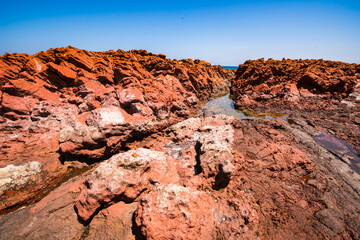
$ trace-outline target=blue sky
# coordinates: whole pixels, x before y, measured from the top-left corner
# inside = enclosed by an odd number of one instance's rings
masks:
[[[247,59],[270,58],[278,59],[287,58],[319,58],[360,63],[360,1],[261,1],[148,1],[74,1],[9,1],[0,0],[0,54],[16,52],[33,54],[51,48],[71,45],[82,49],[100,51],[112,49],[145,49],[154,53],[163,53],[172,58],[199,58],[215,64],[228,65],[239,65]]]

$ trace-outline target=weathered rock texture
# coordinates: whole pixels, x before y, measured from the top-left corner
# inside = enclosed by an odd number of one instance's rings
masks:
[[[6,54],[0,57],[0,169],[8,169],[9,165],[21,172],[27,163],[36,166],[36,171],[32,170],[25,174],[19,185],[17,179],[11,179],[6,176],[0,176],[2,182],[0,196],[0,211],[15,205],[23,204],[57,183],[68,173],[68,160],[92,163],[109,157],[126,148],[126,143],[139,140],[193,114],[200,106],[199,102],[207,100],[211,95],[229,91],[229,80],[234,73],[217,66],[213,66],[204,61],[187,59],[178,61],[167,59],[165,55],[155,55],[142,50],[126,51],[91,52],[70,47],[53,49],[33,55],[21,54]]]
[[[356,151],[360,154],[360,65],[329,61],[319,60],[284,60],[280,61],[270,59],[266,61],[262,59],[253,61],[247,61],[238,68],[235,79],[232,82],[232,86],[231,90],[234,95],[234,105],[246,111],[252,109],[258,112],[284,113],[290,115],[290,117],[299,117],[304,118],[312,125],[322,128],[323,130],[349,142]]]
[[[177,173],[174,165],[174,161],[162,152],[152,151],[141,147],[140,149],[127,151],[127,152],[118,154],[107,160],[99,165],[86,180],[81,194],[78,199],[76,206],[78,214],[84,221],[88,221],[93,214],[101,207],[115,201],[132,202],[144,191],[149,189],[153,186],[163,183],[169,183],[178,181]]]
[[[74,201],[80,192],[80,186],[84,180],[84,177],[80,177],[71,180],[59,187],[33,206],[22,209],[0,218],[0,239],[59,239],[80,239],[84,232],[84,227],[77,219],[77,215],[74,209]]]
[[[360,239],[360,173],[357,169],[357,155],[343,142],[323,130],[334,131],[338,135],[358,131],[359,98],[358,65],[318,61],[249,61],[239,67],[232,88],[237,106],[250,107],[264,111],[286,112],[290,116],[276,119],[239,119],[222,115],[208,116],[193,116],[202,101],[209,98],[211,94],[226,91],[231,72],[198,60],[169,60],[163,55],[153,55],[144,51],[90,52],[69,47],[42,52],[32,56],[19,54],[5,55],[0,59],[1,104],[0,133],[0,210],[12,212],[0,217],[0,240],[21,239]],[[353,145],[359,140],[356,135],[348,137]],[[326,150],[326,142],[337,145],[331,150]],[[11,208],[24,203],[29,204],[15,211]]]
[[[316,143],[311,136],[318,130],[304,123],[290,124],[283,119],[273,120],[239,120],[232,117],[218,115],[206,118],[191,118],[170,127],[161,133],[147,137],[142,141],[129,145],[131,150],[115,155],[84,175],[69,181],[61,186],[30,208],[23,209],[0,218],[0,239],[33,239],[42,238],[77,239],[276,239],[359,239],[359,210],[360,175],[356,173],[350,174],[348,165]],[[221,182],[217,185],[216,175]],[[214,136],[213,140],[204,136]],[[152,145],[152,150],[144,148]],[[21,219],[22,224],[16,224]]]
[[[177,238],[182,239],[239,239],[243,238],[256,239],[344,238],[349,239],[359,237],[358,226],[352,219],[359,219],[360,175],[355,172],[335,155],[325,150],[311,138],[320,132],[305,122],[289,123],[285,119],[271,120],[238,120],[227,117],[215,116],[200,121],[195,118],[179,123],[172,127],[166,138],[171,142],[163,145],[177,161],[178,169],[187,169],[188,164],[194,167],[194,174],[179,174],[184,180],[178,189],[172,186],[168,189],[164,188],[154,190],[140,199],[140,208],[135,212],[137,225],[146,238],[157,239]],[[222,182],[227,184],[216,185],[212,175],[207,174],[206,170],[195,171],[197,168],[206,169],[209,158],[225,165],[230,164],[234,167],[229,179],[223,175]],[[223,136],[228,136],[231,154],[228,158],[221,159],[224,144],[216,145],[212,138],[206,138],[210,148],[206,154],[200,149],[206,149],[198,143],[207,135],[215,136],[210,133],[217,133],[219,139]],[[187,225],[195,215],[208,222],[207,235],[194,235]],[[166,142],[160,135],[143,140],[144,145],[154,148]],[[205,194],[193,201],[183,202],[177,199],[192,199],[194,194],[203,194],[204,192],[210,195]],[[193,225],[201,233],[205,228],[201,222]],[[213,214],[207,215],[206,206],[211,206]],[[202,217],[197,213],[197,209],[202,209]],[[228,135],[227,128],[231,129],[232,134]],[[214,205],[207,198],[213,199]],[[208,132],[203,129],[213,129]],[[148,219],[155,220],[151,223]],[[157,222],[167,222],[162,224]]]

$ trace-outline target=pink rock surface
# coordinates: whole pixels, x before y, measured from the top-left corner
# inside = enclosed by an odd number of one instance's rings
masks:
[[[227,201],[222,201],[212,197],[208,192],[199,191],[188,187],[183,187],[178,185],[170,184],[159,187],[142,198],[139,207],[135,213],[136,219],[136,223],[144,236],[148,239],[226,239],[253,238],[258,218],[256,214],[248,205],[243,203],[239,200]]]
[[[68,182],[59,187],[30,209],[26,208],[0,218],[0,239],[10,239],[18,237],[24,239],[49,238],[55,236],[78,239],[110,239],[114,238],[131,239],[268,239],[341,238],[345,239],[358,238],[359,222],[355,220],[359,217],[357,183],[353,173],[353,181],[345,175],[346,165],[330,153],[326,153],[308,134],[282,120],[237,120],[231,117],[221,116],[204,118],[193,118],[177,124],[163,132],[147,138],[133,145],[134,149],[116,155],[100,164],[84,176]],[[225,163],[233,165],[234,169],[230,172],[227,184],[216,185],[216,176],[223,171],[218,166]],[[231,152],[231,156],[224,158],[221,153],[225,148]],[[204,151],[199,151],[197,145],[201,140]],[[141,145],[154,146],[153,150],[141,148]],[[199,173],[195,171],[196,165],[205,169]],[[311,126],[304,125],[310,132]],[[22,218],[22,224],[16,223]],[[191,129],[184,126],[193,126]]]
[[[144,191],[149,189],[159,184],[175,182],[179,181],[174,164],[170,157],[166,156],[163,152],[152,151],[144,148],[140,148],[115,155],[111,158],[101,163],[85,181],[80,194],[75,205],[79,216],[85,221],[90,219],[97,209],[106,204],[110,204],[115,201],[132,202]]]

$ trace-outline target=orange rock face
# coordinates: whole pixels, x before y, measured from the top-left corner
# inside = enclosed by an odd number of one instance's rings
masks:
[[[249,61],[239,67],[232,88],[235,104],[256,116],[262,116],[255,111],[269,112],[267,119],[255,118],[240,119],[223,115],[194,114],[199,108],[201,103],[212,95],[227,91],[232,72],[199,60],[169,60],[163,55],[154,55],[145,51],[125,51],[91,52],[68,47],[50,50],[33,55],[7,54],[0,58],[0,158],[0,212],[0,239],[254,239],[360,239],[360,215],[360,157],[345,143],[324,130],[334,131],[338,136],[345,132],[353,144],[359,139],[347,133],[358,134],[360,91],[358,81],[358,65],[311,60]],[[287,114],[276,119],[268,117],[282,115],[277,113]]]
[[[39,162],[40,171],[29,177],[29,181],[21,184],[8,184],[0,191],[0,211],[17,204],[24,203],[60,181],[74,162],[92,163],[106,158],[127,148],[126,143],[138,140],[191,115],[199,108],[199,102],[209,99],[210,95],[228,91],[232,72],[203,61],[183,60],[171,60],[162,55],[151,54],[143,50],[126,52],[121,50],[104,52],[91,52],[70,47],[53,49],[33,55],[21,54],[6,54],[0,57],[0,138],[1,142],[0,155],[0,168],[4,168],[8,165],[20,166],[29,162]]]
[[[164,131],[148,137],[142,141],[129,145],[131,150],[117,154],[101,163],[83,175],[70,180],[53,191],[33,206],[23,209],[0,218],[0,239],[32,239],[36,238],[47,239],[55,236],[72,239],[110,239],[114,238],[129,239],[280,239],[359,238],[359,207],[360,179],[358,173],[348,174],[349,167],[330,153],[323,150],[308,133],[315,130],[311,126],[304,124],[294,125],[280,119],[274,120],[253,119],[241,120],[221,115],[207,118],[191,118],[172,126]],[[37,164],[27,166],[29,172],[36,172]],[[299,125],[307,130],[300,132]]]
[[[168,182],[154,180],[154,184],[144,183],[143,187],[148,186],[133,200],[138,204],[134,213],[133,229],[138,238],[153,239],[254,239],[316,238],[341,236],[345,238],[353,234],[357,236],[356,227],[346,223],[350,219],[357,216],[356,207],[351,207],[358,201],[356,196],[360,191],[360,187],[355,191],[338,177],[334,177],[329,171],[343,168],[335,164],[333,168],[328,165],[330,161],[337,162],[334,158],[322,153],[321,149],[307,133],[300,132],[285,121],[279,120],[238,120],[230,117],[217,116],[203,119],[191,118],[172,126],[162,135],[150,136],[139,144],[157,151],[165,151],[175,165],[177,174],[173,173],[174,169],[158,177],[165,176]],[[81,203],[94,204],[105,208],[127,202],[125,197],[129,194],[123,191],[118,198],[111,189],[114,184],[124,182],[116,177],[105,177],[107,170],[96,171],[83,183],[83,192],[79,196],[75,205],[80,207],[79,216],[85,216],[89,210]],[[142,175],[119,185],[125,188],[130,185],[136,189],[139,182],[151,175],[153,167],[148,168],[146,173],[142,174],[144,167],[138,165],[130,170]],[[133,153],[141,150],[136,145],[133,149],[114,158],[129,156],[129,165],[134,160]],[[110,169],[115,172],[124,170],[123,164],[114,164]],[[154,164],[163,170],[170,169],[162,164]],[[102,196],[94,199],[93,188]],[[228,166],[232,166],[232,171],[225,171]],[[325,201],[325,206],[318,203]],[[90,230],[93,221],[89,222]],[[359,180],[353,186],[358,186]],[[106,180],[108,184],[101,184]],[[313,127],[304,125],[309,129]]]
[[[301,118],[320,128],[324,131],[331,133],[340,138],[349,142],[356,151],[360,154],[360,129],[359,125],[360,107],[360,65],[329,61],[319,60],[284,60],[280,61],[270,59],[266,61],[261,59],[253,61],[250,60],[239,66],[235,77],[232,82],[231,90],[234,97],[234,103],[236,107],[244,109],[252,109],[258,112],[280,113],[287,114],[292,118]]]
[[[270,59],[266,61],[261,59],[253,61],[249,60],[239,66],[232,84],[233,86],[232,90],[237,95],[252,89],[260,94],[270,94],[274,95],[289,92],[293,94],[298,94],[298,89],[304,88],[313,93],[337,93],[340,97],[351,93],[354,89],[358,80],[358,75],[360,72],[360,66],[357,64],[349,64],[341,62],[336,62],[320,60],[284,60],[280,61]]]

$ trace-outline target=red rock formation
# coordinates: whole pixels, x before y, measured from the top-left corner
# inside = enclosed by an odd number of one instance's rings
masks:
[[[161,184],[168,184],[174,182],[178,182],[178,178],[173,159],[168,157],[162,152],[152,151],[144,148],[140,148],[115,155],[111,158],[101,163],[86,180],[80,196],[75,204],[78,214],[84,221],[88,221],[97,210],[105,205],[111,204],[114,200],[118,201],[122,201],[127,203],[132,202],[144,191],[149,189],[153,186]]]
[[[360,93],[357,83],[358,65],[316,61],[275,61],[250,61],[239,67],[237,79],[233,83],[236,105],[259,109],[289,111],[290,118],[241,120],[223,115],[189,118],[199,107],[199,102],[208,98],[212,93],[225,91],[231,73],[198,60],[169,60],[163,55],[153,55],[144,51],[90,52],[69,47],[41,52],[33,56],[17,54],[5,55],[0,59],[1,105],[0,130],[0,210],[11,211],[10,207],[25,203],[32,204],[0,217],[0,239],[268,239],[359,239],[359,216],[360,175],[357,171],[356,155],[339,140],[328,134],[320,134],[321,130],[348,116],[357,125],[358,104]],[[342,146],[335,151],[328,151],[320,145],[319,140],[333,143],[334,138]],[[356,133],[354,126],[345,121],[335,127],[344,132],[348,126]],[[330,122],[318,128],[318,120],[331,115],[338,117],[323,120]],[[317,117],[311,115],[312,111],[325,114]],[[86,163],[94,163],[86,173],[88,168]],[[43,198],[34,204],[36,197]]]
[[[38,162],[38,171],[32,171],[27,183],[7,180],[6,187],[0,189],[0,211],[14,205],[24,203],[60,181],[68,171],[67,166],[73,164],[65,161],[70,160],[90,163],[104,159],[126,148],[126,143],[140,139],[194,113],[200,107],[198,103],[207,99],[213,94],[228,91],[229,81],[233,73],[218,66],[212,66],[205,61],[187,59],[178,61],[168,59],[163,55],[154,55],[143,50],[135,51],[123,51],[91,52],[70,47],[53,49],[33,55],[21,54],[6,54],[0,57],[0,169],[12,163],[19,169],[26,168],[25,163]]]
[[[238,68],[235,79],[233,81],[233,91],[236,95],[245,93],[249,90],[257,91],[259,95],[264,94],[269,94],[274,96],[290,92],[297,95],[299,89],[303,88],[308,90],[313,93],[336,93],[340,97],[350,93],[354,90],[360,71],[360,66],[356,64],[349,64],[341,62],[337,62],[320,60],[295,60],[285,59],[281,61],[270,59],[266,61],[261,59],[257,60],[248,60]]]
[[[359,238],[359,210],[360,178],[357,173],[349,174],[349,167],[330,153],[324,151],[311,137],[307,131],[299,131],[298,125],[292,125],[282,120],[238,120],[231,117],[216,116],[208,118],[192,118],[169,128],[161,134],[147,137],[144,141],[131,145],[134,149],[117,155],[101,164],[95,169],[62,185],[33,206],[23,209],[0,218],[0,239],[28,239],[60,237],[73,239],[108,239],[120,237],[126,239],[310,239]],[[207,159],[214,159],[219,164],[230,164],[234,167],[226,184],[218,185],[213,180],[219,169],[210,165]],[[137,148],[141,145],[154,145],[152,150]],[[223,158],[223,151],[231,151],[230,159]],[[316,130],[305,123],[302,127],[310,132]],[[203,137],[218,135],[215,141]],[[195,172],[196,164],[205,170]],[[214,169],[213,174],[206,169]],[[200,149],[197,145],[202,142]],[[78,211],[73,210],[75,205]]]
[[[360,130],[359,126],[360,106],[360,65],[329,61],[319,60],[285,60],[279,61],[270,59],[266,61],[262,59],[253,61],[250,60],[239,66],[235,79],[233,79],[231,88],[234,98],[234,103],[236,107],[244,109],[253,109],[259,112],[282,113],[289,114],[291,118],[299,117],[304,118],[312,124],[347,141],[360,153]]]

